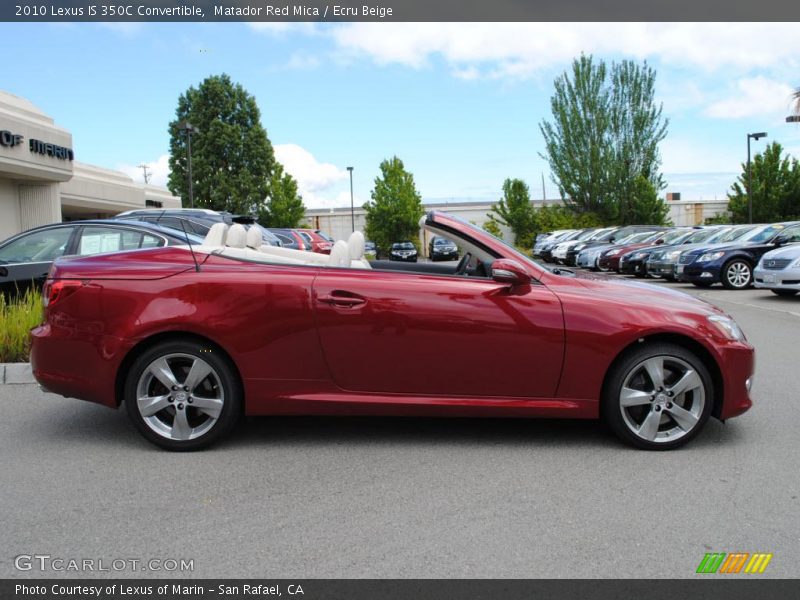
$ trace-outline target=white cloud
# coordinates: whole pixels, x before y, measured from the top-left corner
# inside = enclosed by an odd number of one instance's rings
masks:
[[[293,70],[311,70],[321,66],[321,60],[317,56],[303,52],[296,52],[291,55],[285,67],[286,69]]]
[[[290,22],[282,21],[266,22],[261,21],[257,22],[248,22],[246,25],[256,32],[274,36],[282,36],[293,33],[302,33],[308,35],[314,35],[317,31],[316,24],[311,22]]]
[[[717,101],[706,108],[705,114],[711,117],[718,118],[734,119],[771,114],[784,115],[789,113],[793,88],[786,83],[772,80],[762,76],[739,79],[733,89],[729,91],[726,98]]]
[[[639,59],[659,59],[667,63],[699,67],[711,70],[726,67],[750,68],[796,65],[800,47],[796,24],[785,23],[542,23],[351,23],[326,30],[340,49],[356,57],[368,57],[380,64],[400,64],[415,68],[426,67],[434,56],[439,56],[452,65],[462,67],[484,63],[493,66],[485,73],[491,77],[527,77],[542,69],[563,64],[582,52],[633,57]]]
[[[296,144],[279,144],[274,146],[276,158],[297,181],[299,190],[307,207],[316,208],[342,205],[334,194],[337,193],[336,187],[349,177],[347,170],[330,163],[319,162],[310,152]],[[346,202],[349,204],[349,190]]]
[[[137,166],[124,164],[117,167],[117,169],[125,173],[132,178],[135,182],[144,183],[143,170],[140,165],[142,164],[146,165],[151,185],[166,187],[169,171],[169,155],[165,154],[153,161],[141,163]]]

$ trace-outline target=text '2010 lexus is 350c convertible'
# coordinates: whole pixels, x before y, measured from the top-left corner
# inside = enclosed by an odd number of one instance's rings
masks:
[[[642,449],[672,449],[696,437],[710,417],[726,420],[748,411],[755,352],[733,319],[718,308],[685,294],[650,285],[544,268],[480,228],[442,212],[430,212],[421,223],[429,234],[453,239],[464,252],[458,263],[405,263],[364,259],[364,236],[358,232],[334,244],[329,255],[268,246],[240,225],[215,224],[202,245],[144,249],[107,255],[56,260],[45,286],[44,323],[32,331],[32,363],[35,376],[45,390],[117,408],[123,404],[135,427],[150,441],[171,451],[202,448],[230,433],[241,415],[394,415],[500,417],[602,418],[621,439]]]

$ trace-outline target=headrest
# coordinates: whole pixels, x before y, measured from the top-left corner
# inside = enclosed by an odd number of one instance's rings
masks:
[[[334,244],[330,253],[328,265],[338,267],[350,267],[350,254],[347,243],[342,240],[338,240]]]
[[[203,244],[206,246],[222,246],[225,244],[226,234],[228,227],[225,223],[215,223],[209,230],[206,236],[205,236]]]
[[[254,225],[250,225],[252,226],[247,230],[246,241],[246,245],[251,248],[255,249],[259,249],[263,243],[263,240],[260,228]]]
[[[228,230],[225,244],[229,247],[236,248],[246,248],[247,232],[244,226],[238,223],[234,223]]]
[[[352,260],[359,260],[363,257],[365,249],[365,241],[363,233],[359,231],[354,231],[350,236],[347,242],[349,248],[350,258]]]

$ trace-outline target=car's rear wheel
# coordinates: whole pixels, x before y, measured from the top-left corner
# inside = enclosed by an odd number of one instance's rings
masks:
[[[651,450],[667,450],[683,446],[700,432],[710,415],[714,396],[712,379],[702,361],[693,353],[683,347],[671,344],[646,344],[636,348],[622,357],[615,365],[608,379],[603,399],[603,416],[613,431],[624,441],[639,448]]]
[[[152,443],[169,450],[184,451],[201,449],[223,437],[233,429],[241,414],[242,394],[238,378],[228,359],[216,349],[191,340],[162,342],[148,349],[135,360],[127,376],[125,386],[125,402],[128,415],[141,434]]]
[[[777,289],[772,289],[771,292],[779,296],[786,297],[791,297],[799,293],[795,290]]]
[[[738,259],[734,259],[728,263],[723,267],[721,280],[724,287],[728,289],[747,289],[752,283],[753,277],[751,265],[746,260]]]

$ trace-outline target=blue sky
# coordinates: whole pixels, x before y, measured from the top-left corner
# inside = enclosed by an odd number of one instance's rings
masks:
[[[346,166],[353,165],[356,203],[367,200],[381,160],[395,154],[404,160],[425,200],[496,199],[505,177],[526,179],[534,197],[541,197],[541,178],[544,173],[548,198],[557,193],[540,153],[544,145],[537,125],[548,116],[553,79],[582,51],[609,60],[628,58],[647,61],[658,70],[658,93],[671,127],[661,150],[668,189],[689,198],[723,198],[746,155],[745,133],[762,130],[800,157],[800,127],[785,123],[792,88],[800,85],[800,40],[796,24],[299,24],[4,24],[0,25],[0,48],[4,61],[1,89],[27,98],[71,131],[78,160],[124,171],[141,180],[140,162],[150,163],[159,184],[166,180],[167,124],[173,117],[178,95],[207,76],[226,72],[255,96],[278,157],[298,180],[308,206],[340,206],[350,203]]]

